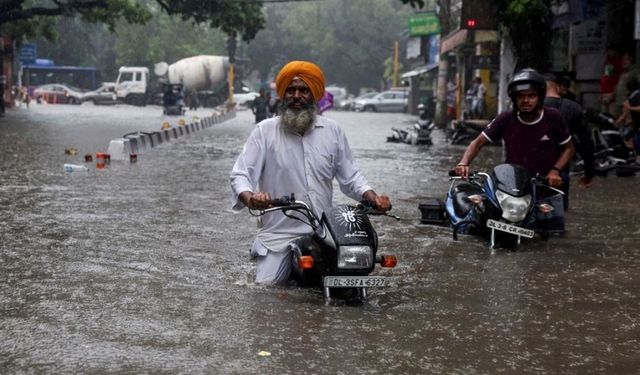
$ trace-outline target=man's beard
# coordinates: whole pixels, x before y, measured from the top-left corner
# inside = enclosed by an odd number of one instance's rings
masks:
[[[315,120],[316,114],[315,104],[308,104],[302,109],[296,109],[290,108],[291,101],[283,103],[281,109],[281,119],[284,129],[292,133],[303,134],[312,127]]]

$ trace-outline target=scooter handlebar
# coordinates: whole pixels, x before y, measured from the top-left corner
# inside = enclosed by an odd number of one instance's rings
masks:
[[[366,214],[371,215],[382,215],[391,217],[397,220],[400,220],[400,217],[396,215],[391,214],[387,211],[388,212],[382,212],[378,211],[375,202],[371,202],[364,200],[363,200],[359,203],[358,207],[364,210]],[[393,205],[389,205],[389,210],[391,210]]]
[[[463,179],[466,177],[459,176],[456,172],[455,170],[449,170],[448,173],[448,177],[449,175],[450,179]],[[465,178],[472,179],[473,179],[477,177],[476,175],[480,172],[477,171],[470,171],[468,177]]]
[[[277,207],[288,206],[294,203],[296,199],[292,196],[293,197],[285,196],[284,196],[280,198],[275,198],[270,201],[271,206]]]
[[[562,195],[566,194],[561,190],[554,187],[550,185],[545,177],[538,175],[531,179],[531,182],[536,185],[539,186],[549,189],[558,193]]]

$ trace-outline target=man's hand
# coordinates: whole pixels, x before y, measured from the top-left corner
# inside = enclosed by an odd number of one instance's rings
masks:
[[[556,188],[560,188],[562,185],[562,179],[559,173],[556,169],[551,169],[553,170],[550,170],[546,177],[547,181],[549,185]]]
[[[465,178],[469,176],[469,172],[470,168],[469,165],[463,164],[464,163],[459,163],[455,168],[455,172],[457,176],[465,177]]]
[[[256,210],[269,208],[270,202],[272,199],[269,193],[263,192],[258,192],[254,193],[252,192],[247,191],[240,193],[239,198],[249,209],[256,209]]]
[[[391,205],[389,197],[385,195],[378,196],[373,190],[369,190],[363,194],[363,198],[368,201],[374,204],[377,212],[383,213],[389,211],[391,207]]]
[[[583,176],[580,177],[579,182],[579,186],[580,188],[585,189],[590,188],[593,184],[593,179],[591,178],[589,178],[583,175]]]

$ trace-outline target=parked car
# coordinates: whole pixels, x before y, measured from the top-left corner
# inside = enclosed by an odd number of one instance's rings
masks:
[[[75,87],[63,84],[48,84],[37,87],[33,92],[33,96],[37,103],[41,103],[43,100],[52,104],[81,104],[83,100],[83,90]]]
[[[371,98],[357,100],[355,103],[355,110],[359,112],[367,111],[374,112],[407,112],[408,93],[404,91],[389,90],[391,91],[385,91],[378,94]]]
[[[115,92],[115,86],[112,84],[104,84],[96,90],[86,92],[83,94],[82,101],[91,101],[94,105],[103,104],[113,104],[117,103],[117,98]]]
[[[351,111],[355,111],[355,102],[359,100],[367,99],[372,98],[376,95],[380,93],[376,91],[372,91],[361,95],[357,97],[349,97],[341,102],[339,105],[339,109],[347,111],[349,110]]]
[[[247,107],[251,107],[253,100],[260,95],[258,92],[252,91],[246,87],[243,87],[243,91],[239,93],[235,93],[233,94],[234,98],[234,102],[239,105]]]

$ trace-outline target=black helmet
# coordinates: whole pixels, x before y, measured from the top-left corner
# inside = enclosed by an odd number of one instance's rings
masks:
[[[546,85],[545,78],[534,69],[526,68],[516,73],[511,81],[508,85],[508,94],[515,106],[516,96],[518,92],[530,89],[534,89],[537,93],[539,98],[539,106],[542,106],[542,104],[546,95]]]

